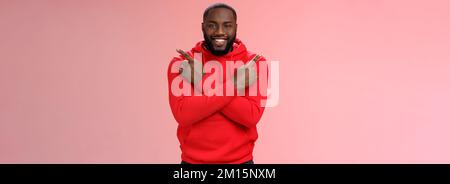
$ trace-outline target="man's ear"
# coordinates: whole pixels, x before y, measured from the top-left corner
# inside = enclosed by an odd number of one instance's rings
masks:
[[[201,29],[204,33],[205,32],[204,29],[204,22],[202,22],[201,25]]]

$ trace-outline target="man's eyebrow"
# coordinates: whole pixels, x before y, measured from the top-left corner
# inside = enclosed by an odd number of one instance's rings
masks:
[[[219,23],[213,20],[207,20],[206,23],[214,23],[218,24]],[[223,22],[223,24],[232,23],[234,22],[232,21],[227,21]]]

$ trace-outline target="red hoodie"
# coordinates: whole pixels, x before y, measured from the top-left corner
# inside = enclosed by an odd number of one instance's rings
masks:
[[[225,96],[208,96],[204,95],[195,97],[193,92],[194,88],[191,84],[191,96],[176,96],[171,93],[171,85],[173,80],[181,74],[175,73],[171,73],[171,67],[176,61],[185,60],[181,55],[173,58],[169,66],[168,74],[169,90],[169,101],[172,112],[178,124],[177,135],[182,153],[181,159],[189,163],[199,164],[206,163],[227,163],[236,164],[245,162],[253,159],[253,150],[255,142],[258,137],[256,125],[262,116],[264,109],[261,105],[261,100],[263,98],[258,90],[257,96],[249,96],[248,88],[244,96]],[[252,59],[255,55],[247,50],[244,44],[237,38],[233,45],[233,50],[225,55],[221,56],[216,56],[206,49],[203,41],[198,43],[188,54],[193,56],[193,53],[202,53],[202,57],[203,63],[213,60],[218,61],[223,64],[225,70],[225,61],[242,61],[245,63]],[[209,74],[206,74],[203,79],[207,78]],[[256,87],[255,84],[249,87]],[[261,57],[260,61],[265,59]]]

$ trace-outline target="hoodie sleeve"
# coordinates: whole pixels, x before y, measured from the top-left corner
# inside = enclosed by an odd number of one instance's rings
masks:
[[[249,128],[255,126],[259,121],[265,109],[261,102],[266,98],[261,95],[260,91],[258,91],[256,96],[252,96],[248,95],[248,88],[245,96],[236,96],[231,102],[221,109],[221,113],[229,118],[235,122]],[[253,85],[249,88],[258,88],[260,85]],[[265,59],[261,57],[260,61],[265,61]],[[259,78],[256,83],[260,84]],[[258,90],[267,90],[266,88]],[[259,69],[259,61],[257,65]],[[259,74],[259,70],[257,70],[258,76]],[[266,86],[268,85],[263,85]]]
[[[169,95],[169,101],[172,112],[176,120],[180,126],[189,126],[204,119],[221,110],[225,106],[231,102],[231,101],[235,97],[231,96],[204,96],[206,95],[196,96],[194,94],[194,87],[188,83],[183,83],[189,85],[190,95],[174,95],[172,87],[174,81],[177,86],[183,80],[181,75],[177,72],[179,67],[178,65],[182,59],[178,57],[171,60],[168,71]],[[202,80],[203,80],[209,76],[205,75]]]
[[[260,105],[260,101],[258,98],[250,97],[235,97],[231,102],[222,109],[221,110],[222,114],[223,114],[234,121],[235,122],[240,124],[248,128],[255,126],[259,121],[263,113],[264,109],[265,108]]]

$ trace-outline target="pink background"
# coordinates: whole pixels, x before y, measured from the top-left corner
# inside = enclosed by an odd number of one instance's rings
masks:
[[[428,0],[417,1],[405,0],[347,0],[311,1],[226,1],[238,11],[238,35],[251,50],[262,54],[270,60],[280,60],[280,101],[277,107],[267,109],[258,127],[260,135],[254,153],[256,163],[450,163],[450,10],[450,1]],[[50,0],[30,1],[0,0],[0,163],[180,163],[180,153],[176,132],[176,123],[169,109],[166,73],[169,60],[176,54],[175,48],[189,49],[198,41],[203,40],[200,26],[203,10],[214,1],[170,1]]]

